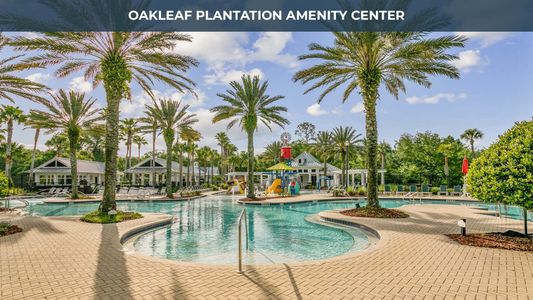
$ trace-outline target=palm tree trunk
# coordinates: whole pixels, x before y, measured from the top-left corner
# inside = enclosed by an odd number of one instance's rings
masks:
[[[156,137],[157,133],[155,128],[152,133],[152,160],[151,164],[152,172],[152,184],[153,188],[156,188],[156,181],[155,164],[155,160],[156,156],[155,152],[156,142]]]
[[[362,87],[361,87],[365,110],[366,140],[366,159],[368,167],[367,190],[367,199],[369,207],[379,207],[377,177],[377,156],[378,136],[376,110],[376,103],[378,95],[378,89],[381,76],[378,71],[372,70],[366,70],[361,75],[363,83]]]
[[[182,187],[183,185],[183,153],[180,152],[179,155],[179,186]]]
[[[253,134],[253,130],[250,130],[247,132],[248,136],[248,143],[247,147],[248,153],[248,172],[247,193],[247,197],[253,199],[255,198],[254,189],[254,153]]]
[[[9,182],[11,182],[11,175],[12,155],[11,151],[12,147],[12,143],[13,127],[13,120],[9,119],[7,123],[7,138],[6,149],[5,170],[5,174]]]
[[[172,187],[172,157],[171,153],[172,149],[172,144],[167,142],[166,168],[166,194],[168,198],[173,198]]]
[[[475,149],[474,148],[474,139],[471,139],[470,142],[471,151],[472,155],[472,159],[474,157],[474,153]]]
[[[71,199],[77,199],[79,198],[78,193],[78,183],[77,160],[77,152],[78,136],[75,134],[71,134],[69,135],[70,147],[70,154],[71,176]]]
[[[128,85],[131,75],[123,58],[117,55],[110,55],[103,60],[101,64],[104,86],[106,93],[107,106],[106,115],[105,171],[104,178],[105,181],[103,198],[99,208],[100,213],[106,213],[112,209],[116,209],[116,204],[117,168],[117,157],[119,141],[119,110],[120,102],[126,94]]]
[[[38,141],[40,133],[40,127],[36,127],[35,129],[34,142],[32,152],[32,156],[30,169],[29,176],[29,182],[30,188],[33,188],[33,186],[35,182],[34,177],[33,170],[35,166],[36,150],[36,148]]]

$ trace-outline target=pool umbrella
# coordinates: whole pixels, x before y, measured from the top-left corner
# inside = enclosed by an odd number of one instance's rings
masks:
[[[292,167],[291,167],[285,163],[281,162],[273,166],[268,168],[267,170],[274,171],[292,171],[296,169]]]
[[[469,169],[468,160],[466,156],[465,155],[463,160],[462,167],[462,171],[463,175],[466,175],[468,173]]]
[[[462,196],[468,196],[467,192],[466,191],[466,176],[469,170],[468,161],[468,160],[465,154],[462,165],[462,172],[464,176],[463,177],[464,180],[463,185],[463,192]]]

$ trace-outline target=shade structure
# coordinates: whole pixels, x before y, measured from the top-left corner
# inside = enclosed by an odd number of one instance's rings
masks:
[[[277,164],[268,168],[267,170],[274,171],[292,171],[296,169],[292,167],[291,167],[285,163],[281,162]]]
[[[468,173],[469,169],[468,160],[466,156],[465,156],[463,160],[462,167],[462,172],[465,176]]]

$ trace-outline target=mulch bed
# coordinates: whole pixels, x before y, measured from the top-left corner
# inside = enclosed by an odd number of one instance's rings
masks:
[[[448,237],[462,245],[502,249],[522,251],[533,251],[533,239],[529,238],[522,234],[514,231],[508,231],[503,233],[498,232],[467,234],[465,237],[460,234],[447,234]]]
[[[10,212],[14,210],[14,209],[9,208],[9,209],[2,207],[0,207],[0,212]]]
[[[24,230],[16,225],[13,225],[5,223],[0,223],[0,237],[9,235],[21,232]]]
[[[379,218],[408,218],[409,216],[408,214],[402,211],[396,209],[365,207],[358,208],[342,211],[341,214],[353,217]]]

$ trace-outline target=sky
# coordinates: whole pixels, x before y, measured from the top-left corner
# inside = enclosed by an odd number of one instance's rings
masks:
[[[451,135],[457,138],[467,128],[477,128],[484,133],[484,137],[476,143],[476,147],[487,147],[517,121],[529,119],[533,116],[533,58],[533,37],[532,33],[478,32],[461,33],[469,38],[465,48],[454,49],[450,52],[458,55],[460,59],[454,62],[461,72],[461,78],[457,80],[441,77],[432,78],[432,87],[426,88],[407,82],[407,92],[396,99],[382,90],[377,110],[379,140],[394,144],[402,134],[432,131],[444,136]],[[332,93],[319,104],[316,101],[320,91],[304,94],[306,87],[291,80],[295,72],[311,65],[313,61],[298,61],[298,55],[308,53],[307,46],[311,43],[331,44],[333,40],[331,33],[299,33],[283,32],[269,33],[217,32],[213,33],[189,33],[193,38],[192,43],[179,43],[173,51],[194,57],[200,61],[199,67],[190,70],[187,75],[196,82],[198,98],[181,94],[162,84],[156,84],[153,89],[158,96],[169,97],[190,104],[190,112],[197,114],[199,121],[194,127],[201,132],[203,137],[199,144],[218,148],[214,136],[217,132],[226,131],[226,122],[212,124],[212,114],[208,109],[222,103],[217,94],[225,92],[231,80],[238,80],[243,73],[258,75],[269,82],[269,94],[286,96],[278,103],[288,108],[287,118],[292,123],[284,129],[274,126],[272,132],[261,126],[255,137],[256,153],[260,153],[268,143],[279,140],[282,132],[287,131],[293,135],[297,124],[307,121],[315,124],[318,130],[330,130],[337,126],[351,126],[364,135],[364,115],[360,95],[356,93],[345,103],[340,102],[342,90]],[[21,76],[48,85],[52,90],[71,89],[83,92],[95,98],[102,108],[106,104],[102,86],[94,89],[79,73],[60,80],[53,75],[54,67],[44,69],[35,69],[22,72]],[[121,103],[121,118],[142,117],[144,104],[150,104],[151,99],[134,84],[132,90],[133,100]],[[13,139],[19,143],[30,146],[33,142],[33,131],[17,125]],[[237,127],[227,131],[231,140],[241,150],[246,150],[246,136]],[[42,108],[37,104],[19,98],[15,104],[26,111],[32,108]],[[15,54],[11,49],[4,49],[0,54],[0,60]],[[49,136],[44,135],[37,146],[41,149],[46,149],[44,143]],[[164,150],[164,142],[159,137],[157,146],[158,150]],[[143,146],[142,153],[150,151],[151,145]],[[121,154],[125,154],[125,147],[121,144]],[[0,103],[7,103],[6,99],[0,99]]]

